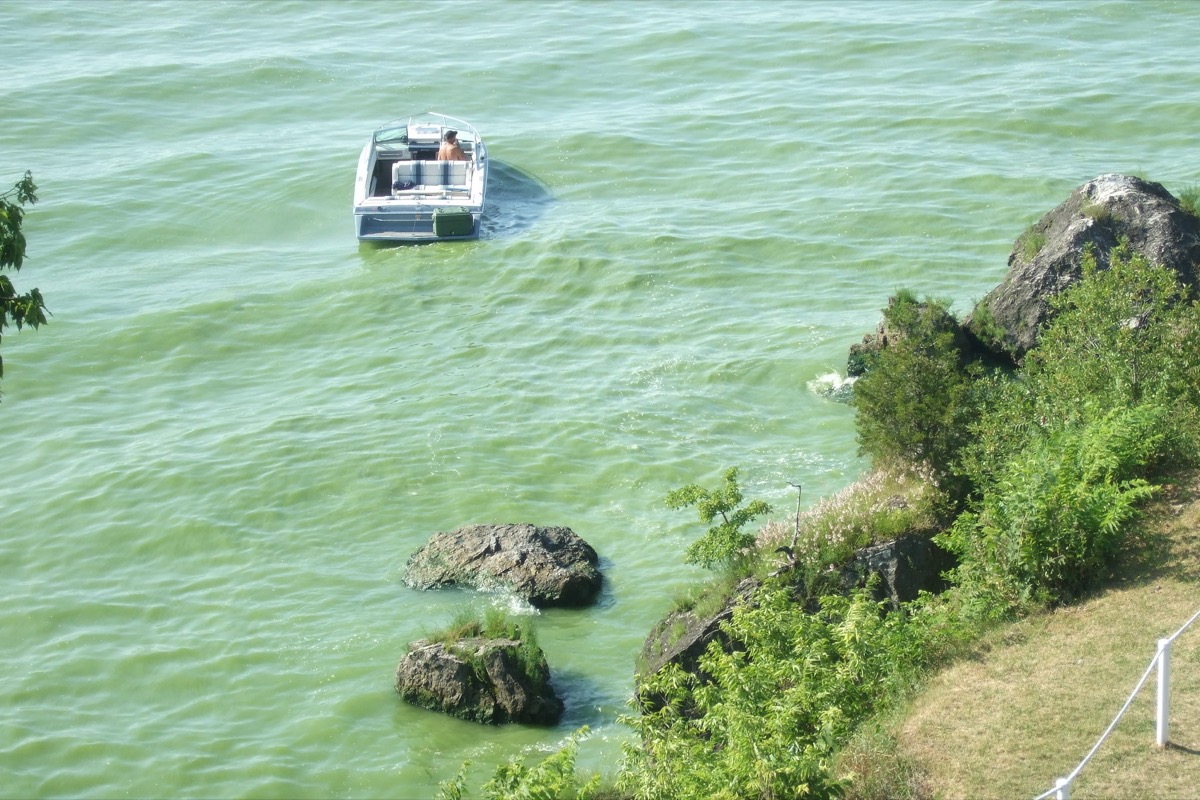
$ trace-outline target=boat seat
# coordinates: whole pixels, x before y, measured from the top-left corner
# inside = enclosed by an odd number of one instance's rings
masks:
[[[421,183],[421,163],[416,161],[398,161],[393,164],[392,171],[392,191],[402,190],[404,187],[411,188]]]
[[[468,169],[469,163],[465,161],[450,161],[445,162],[444,185],[451,186],[467,186]]]
[[[461,161],[398,161],[393,164],[392,173],[392,194],[418,193],[431,190],[438,191],[464,191],[468,189],[469,162]]]

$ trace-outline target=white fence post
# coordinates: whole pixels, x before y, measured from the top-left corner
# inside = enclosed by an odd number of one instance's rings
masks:
[[[1168,746],[1169,736],[1170,654],[1174,640],[1178,638],[1200,617],[1198,610],[1183,626],[1170,637],[1158,640],[1156,653],[1124,705],[1096,743],[1074,770],[1067,777],[1056,779],[1055,787],[1037,796],[1034,800],[1047,800],[1053,795],[1055,800],[1069,800],[1072,782],[1092,758],[1123,716],[1147,682],[1157,663],[1158,669],[1156,738],[1157,746],[1161,748]]]
[[[1170,658],[1172,638],[1158,639],[1158,675],[1157,698],[1156,745],[1161,748],[1166,746],[1168,742],[1169,713],[1170,671]]]

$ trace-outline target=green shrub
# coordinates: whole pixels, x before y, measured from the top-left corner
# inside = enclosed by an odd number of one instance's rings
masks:
[[[989,305],[983,302],[979,302],[974,305],[971,317],[971,329],[975,336],[987,347],[997,352],[1005,352],[1007,332],[997,321]]]
[[[1160,441],[1163,448],[1155,461],[1188,462],[1196,457],[1195,411],[1200,401],[1200,312],[1172,270],[1151,264],[1123,243],[1111,253],[1109,269],[1101,270],[1090,252],[1084,255],[1082,281],[1051,301],[1056,315],[1027,359],[1023,377],[1034,400],[1029,410],[1039,423],[1053,428],[1086,412],[1095,419],[1115,409],[1151,404],[1163,406],[1171,412],[1163,416],[1164,436]]]
[[[805,614],[784,589],[762,589],[750,603],[737,607],[725,630],[742,648],[728,654],[714,643],[701,659],[701,666],[712,682],[703,682],[671,665],[650,679],[645,687],[668,700],[655,712],[624,719],[640,736],[641,745],[627,744],[618,787],[634,798],[830,797],[845,787],[845,778],[833,773],[833,755],[865,717],[889,700],[922,663],[922,634],[901,612],[887,612],[862,589],[850,597],[822,597],[820,613]],[[698,711],[699,715],[680,713],[686,708]]]
[[[1100,269],[1090,248],[1082,257],[1082,279],[1066,291],[1050,299],[1054,319],[1039,338],[1038,346],[1028,355],[1024,373],[1034,393],[1059,406],[1077,405],[1086,400],[1099,400],[1104,408],[1140,403],[1149,392],[1175,384],[1181,358],[1196,364],[1197,356],[1177,352],[1168,345],[1176,317],[1184,308],[1185,290],[1172,270],[1151,264],[1123,243],[1112,251],[1108,269]]]
[[[1033,440],[1007,465],[972,512],[962,514],[948,532],[938,537],[939,543],[958,555],[960,563],[955,572],[957,590],[972,602],[971,613],[987,617],[1002,616],[1026,607],[1071,599],[1104,575],[1120,544],[1125,524],[1135,515],[1138,504],[1152,495],[1154,488],[1140,476],[1161,443],[1162,407],[1144,406],[1132,409],[1117,409],[1100,418],[1059,428]]]
[[[889,327],[896,332],[886,348],[880,352],[872,369],[855,382],[853,398],[860,453],[870,457],[876,465],[897,462],[928,465],[942,478],[948,477],[974,413],[971,391],[974,373],[966,367],[966,359],[957,333],[958,327],[943,302],[928,301],[918,304],[905,294],[884,312]]]

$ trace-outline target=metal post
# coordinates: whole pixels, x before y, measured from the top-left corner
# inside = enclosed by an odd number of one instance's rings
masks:
[[[802,486],[799,484],[789,482],[789,485],[798,490],[796,512],[794,530],[791,544],[793,561],[795,558],[795,551],[798,545],[800,516],[800,509]]]
[[[1058,778],[1056,781],[1056,785],[1055,800],[1070,800],[1070,781],[1066,778]]]
[[[1166,746],[1168,742],[1170,675],[1170,656],[1172,639],[1158,639],[1158,681],[1157,692],[1156,745],[1161,748]]]

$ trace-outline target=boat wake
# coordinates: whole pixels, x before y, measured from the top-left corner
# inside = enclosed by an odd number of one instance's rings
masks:
[[[487,207],[481,225],[481,238],[499,238],[515,235],[532,228],[545,213],[554,199],[549,189],[542,181],[517,167],[492,158],[490,166]]]

